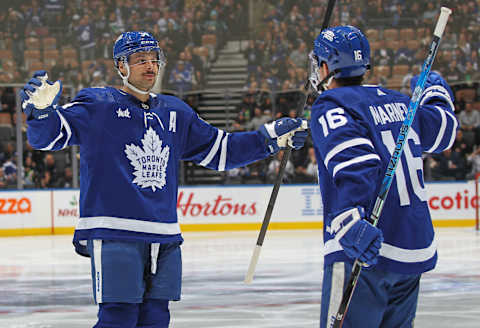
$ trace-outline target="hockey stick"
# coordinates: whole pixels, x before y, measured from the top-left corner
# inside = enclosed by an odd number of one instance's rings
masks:
[[[285,169],[291,153],[292,147],[288,147],[284,152],[279,169],[270,198],[267,208],[257,240],[244,282],[247,284],[252,283],[253,277],[260,253],[268,227],[273,210],[281,183],[283,179]],[[329,0],[322,25],[322,30],[328,27],[335,3],[335,0]],[[297,117],[302,117],[306,102],[308,98],[309,83],[309,79],[306,80],[305,87],[306,93],[305,100],[301,101],[302,106],[297,111]]]
[[[417,82],[411,99],[406,117],[400,129],[395,148],[392,154],[378,195],[370,218],[376,227],[380,216],[388,193],[391,186],[399,159],[403,152],[403,148],[419,104],[422,93],[436,54],[438,50],[441,39],[451,11],[450,8],[442,7],[441,12],[435,27],[433,38],[428,55],[423,65],[421,74]],[[339,309],[330,326],[334,328],[341,328],[362,269],[362,263],[357,259],[354,263],[346,289],[343,295]]]

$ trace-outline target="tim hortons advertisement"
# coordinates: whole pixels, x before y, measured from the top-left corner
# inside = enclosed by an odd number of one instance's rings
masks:
[[[185,187],[179,189],[177,204],[177,212],[181,223],[231,223],[262,222],[272,190],[272,186],[239,186],[231,187],[225,186],[217,187]],[[271,219],[280,222],[311,221],[321,221],[322,215],[320,194],[318,186],[282,186],[279,191]]]

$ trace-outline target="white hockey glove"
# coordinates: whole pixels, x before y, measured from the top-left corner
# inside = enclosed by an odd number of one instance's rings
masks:
[[[50,113],[56,109],[58,101],[62,91],[62,85],[61,81],[57,81],[54,83],[47,81],[48,77],[47,73],[44,71],[36,71],[33,76],[20,92],[20,95],[22,103],[22,110],[27,115],[27,119],[35,118],[36,119],[44,119],[48,117]]]
[[[378,256],[383,240],[383,236],[382,231],[375,227],[367,221],[363,207],[358,206],[343,211],[335,215],[329,227],[327,227],[327,232],[334,235],[334,239],[340,243],[346,255],[352,259],[357,259],[368,266],[377,264]]]
[[[259,130],[265,137],[267,142],[267,146],[271,154],[278,152],[280,148],[286,148],[287,145],[295,149],[299,149],[302,148],[308,135],[307,128],[308,130],[308,121],[304,119],[281,118],[270,123],[267,123],[261,126]]]

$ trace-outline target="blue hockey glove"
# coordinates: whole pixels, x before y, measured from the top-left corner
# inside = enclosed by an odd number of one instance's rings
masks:
[[[424,92],[421,96],[420,104],[427,103],[434,98],[440,99],[448,101],[452,106],[454,108],[453,104],[454,100],[454,95],[450,87],[440,74],[434,71],[431,71],[425,82]],[[419,74],[411,78],[410,85],[413,94],[416,84],[419,78]]]
[[[60,80],[53,83],[47,80],[49,75],[44,71],[36,71],[33,76],[20,92],[23,112],[26,114],[28,119],[34,118],[37,119],[44,119],[48,117],[50,113],[56,109],[62,90],[62,84]]]
[[[267,146],[271,154],[278,152],[280,148],[285,148],[287,145],[295,149],[299,149],[303,146],[308,134],[307,130],[308,128],[308,121],[302,119],[282,118],[269,123],[267,123],[261,126],[259,130],[265,137],[267,141]]]
[[[383,239],[383,235],[381,231],[365,220],[365,213],[363,207],[357,207],[345,210],[335,216],[327,229],[341,245],[347,256],[353,259],[357,259],[367,265],[376,265],[379,252]]]

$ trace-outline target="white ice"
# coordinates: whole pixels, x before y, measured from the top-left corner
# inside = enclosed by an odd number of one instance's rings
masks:
[[[262,249],[254,280],[251,285],[245,285],[243,281],[254,247],[258,232],[185,233],[183,249],[184,268],[182,301],[172,304],[172,328],[210,327],[233,328],[290,328],[319,327],[320,298],[323,259],[321,231],[269,231]],[[41,236],[0,238],[0,328],[91,328],[96,320],[96,307],[92,302],[89,260],[76,255],[71,244],[71,236]],[[439,260],[437,268],[423,277],[415,327],[426,328],[479,327],[480,309],[480,235],[471,228],[436,229],[439,248]]]

